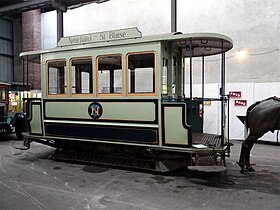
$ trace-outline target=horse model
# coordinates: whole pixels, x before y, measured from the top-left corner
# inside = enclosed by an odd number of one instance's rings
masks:
[[[241,174],[249,174],[249,172],[256,172],[253,168],[250,163],[250,152],[255,142],[266,133],[269,131],[273,132],[276,130],[280,130],[280,98],[276,97],[271,97],[261,101],[257,102],[252,105],[247,109],[246,120],[245,126],[249,129],[249,134],[245,140],[242,145],[239,162],[239,166],[241,167]]]

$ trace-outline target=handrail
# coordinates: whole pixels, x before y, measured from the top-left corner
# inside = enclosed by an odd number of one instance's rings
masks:
[[[171,97],[165,97],[161,99],[163,100],[161,101],[166,102],[187,102],[191,101],[196,102],[213,101],[220,101],[223,99],[219,98],[200,98],[196,97],[191,100],[190,98],[183,98],[179,97],[175,98]]]

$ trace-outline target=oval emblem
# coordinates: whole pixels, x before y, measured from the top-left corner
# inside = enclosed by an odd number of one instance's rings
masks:
[[[100,118],[102,116],[103,110],[102,106],[98,103],[96,102],[94,102],[90,104],[88,108],[88,113],[91,118],[96,119]]]

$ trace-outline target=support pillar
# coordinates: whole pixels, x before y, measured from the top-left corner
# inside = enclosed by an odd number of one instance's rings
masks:
[[[40,9],[34,9],[36,10],[32,10],[25,12],[22,13],[22,51],[29,51],[40,50],[41,48],[41,13]],[[29,80],[29,85],[31,85],[31,89],[36,90],[40,90],[41,88],[40,64],[30,63],[31,62],[25,64],[28,65],[29,72],[25,79],[24,77],[25,82]],[[26,67],[25,66],[25,71],[26,71]]]
[[[171,32],[177,32],[177,0],[171,0]]]
[[[67,11],[67,7],[66,6],[62,4],[61,0],[51,0],[52,6],[55,10],[56,8],[57,14],[57,42],[59,42],[59,41],[63,35],[63,12],[66,12]]]
[[[63,31],[63,11],[62,11],[58,9],[57,10],[57,42],[59,42],[59,41],[63,36],[64,32]]]

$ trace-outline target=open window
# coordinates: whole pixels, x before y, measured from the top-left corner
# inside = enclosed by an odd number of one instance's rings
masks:
[[[155,93],[155,53],[151,52],[146,52],[148,53],[132,53],[127,55],[128,75],[127,77],[128,81],[128,94],[148,94]]]
[[[123,90],[123,75],[122,60],[122,56],[120,55],[106,55],[104,56],[99,56],[97,59],[98,79],[98,94],[122,94]]]
[[[71,60],[71,64],[72,78],[71,80],[72,84],[72,95],[79,94],[93,94],[93,76],[92,63],[92,59],[90,58],[76,58]]]
[[[47,95],[58,95],[67,94],[67,88],[66,69],[66,61],[64,60],[55,60],[51,61],[48,61],[47,64]]]

